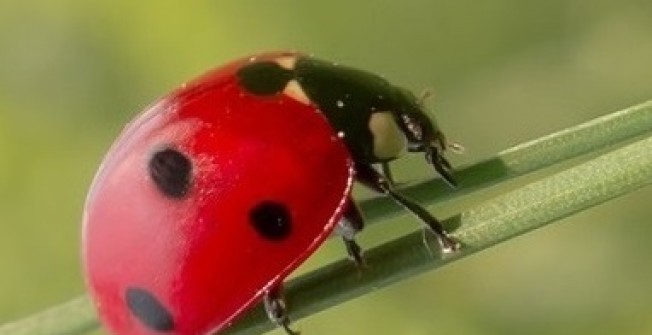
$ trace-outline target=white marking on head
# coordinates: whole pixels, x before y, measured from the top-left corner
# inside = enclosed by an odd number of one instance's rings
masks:
[[[310,105],[310,100],[300,85],[297,80],[293,79],[293,80],[289,81],[283,91],[284,94],[306,105]]]
[[[285,88],[284,87],[283,93],[293,99],[306,105],[310,105],[310,100],[297,80],[293,79],[294,80],[289,81]],[[287,70],[294,70],[298,59],[297,55],[287,55],[275,58],[274,60],[278,65]]]
[[[407,146],[407,140],[404,134],[397,124],[391,112],[377,112],[372,114],[369,123],[369,128],[373,136],[373,152],[377,159],[394,159],[401,155]]]
[[[288,56],[284,56],[276,58],[275,61],[276,63],[285,69],[290,70],[294,70],[296,64],[297,58],[298,57],[290,55]]]

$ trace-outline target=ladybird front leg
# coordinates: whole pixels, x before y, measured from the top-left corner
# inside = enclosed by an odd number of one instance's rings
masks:
[[[400,120],[407,130],[406,134],[409,138],[409,142],[407,148],[409,152],[421,152],[425,153],[425,158],[428,163],[433,166],[436,171],[449,186],[453,188],[457,188],[457,183],[453,176],[452,167],[448,160],[444,157],[444,153],[448,147],[455,149],[461,148],[461,146],[454,144],[449,144],[441,131],[434,129],[430,120],[423,114],[402,114]]]
[[[287,305],[282,293],[282,285],[273,287],[265,292],[263,299],[264,307],[268,317],[273,323],[283,328],[288,335],[299,335],[300,333],[290,328],[290,321],[287,309]]]
[[[365,267],[365,263],[361,248],[355,239],[355,235],[364,228],[364,220],[358,206],[350,196],[346,205],[346,209],[340,222],[339,222],[335,232],[342,237],[348,254],[351,260],[355,262],[356,266],[360,269]]]
[[[426,161],[434,167],[437,172],[448,185],[453,188],[457,188],[457,183],[452,174],[452,167],[449,161],[442,155],[441,150],[434,146],[430,146],[425,149],[425,155]]]
[[[413,201],[394,190],[392,186],[387,179],[375,170],[370,164],[358,163],[356,166],[356,177],[358,181],[376,191],[387,195],[398,204],[421,220],[425,224],[426,224],[438,240],[442,254],[447,254],[458,250],[460,246],[459,242],[450,237],[443,227],[440,222],[425,209]]]

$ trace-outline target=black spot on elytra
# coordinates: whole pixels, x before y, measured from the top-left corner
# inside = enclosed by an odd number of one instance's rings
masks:
[[[245,66],[238,70],[237,76],[243,88],[255,95],[272,95],[282,92],[289,81],[293,79],[293,71],[285,69],[275,62],[255,62]]]
[[[191,161],[182,153],[173,149],[168,148],[157,152],[153,155],[149,162],[149,172],[152,179],[161,192],[169,197],[179,199],[184,197],[187,193],[190,187],[192,167]]]
[[[292,228],[292,220],[287,208],[283,205],[279,203],[270,201],[263,201],[255,206],[250,212],[250,222],[258,233],[264,238],[273,241],[282,241],[290,235]]]
[[[173,319],[170,313],[151,293],[146,290],[141,288],[129,287],[126,291],[125,296],[127,305],[132,314],[146,326],[151,329],[156,331],[163,332],[173,331],[175,327]]]

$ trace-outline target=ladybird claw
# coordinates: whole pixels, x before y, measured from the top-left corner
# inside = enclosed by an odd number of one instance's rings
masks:
[[[445,255],[447,254],[451,254],[455,252],[461,248],[461,243],[458,241],[452,238],[446,234],[436,234],[440,247],[441,252]]]
[[[298,335],[301,333],[293,330],[290,326],[290,320],[288,316],[286,303],[284,298],[282,296],[280,287],[275,287],[266,292],[263,299],[264,307],[269,319],[275,324],[283,328],[288,335]]]
[[[359,245],[354,239],[343,238],[349,258],[355,263],[356,267],[360,270],[366,268],[366,263],[364,258],[362,254],[362,249]]]
[[[448,185],[452,188],[457,188],[458,184],[454,178],[452,174],[452,166],[449,161],[438,152],[436,148],[432,147],[426,151],[426,160],[434,167],[437,172]]]
[[[439,222],[433,217],[431,221],[427,221],[425,222],[428,228],[425,232],[432,234],[436,239],[441,255],[447,255],[452,254],[458,251],[463,245],[457,240],[451,237],[443,228]]]
[[[448,162],[444,160],[442,163],[437,163],[438,162],[433,163],[434,167],[438,174],[439,174],[449,187],[453,188],[457,188],[458,187],[458,183],[457,182],[454,178],[446,165]]]
[[[289,325],[289,322],[285,322],[287,323],[282,324],[283,329],[285,330],[286,334],[291,335],[300,335],[301,333],[301,332],[293,330]]]

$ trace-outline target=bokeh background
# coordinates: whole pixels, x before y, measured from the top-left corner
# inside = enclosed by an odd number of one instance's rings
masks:
[[[652,2],[644,0],[600,1],[559,0],[541,1],[495,0],[490,2],[413,0],[409,1],[156,1],[25,0],[0,2],[0,324],[24,316],[84,293],[79,258],[80,217],[86,190],[106,149],[125,123],[151,101],[187,79],[228,60],[262,50],[294,48],[382,74],[415,91],[434,87],[433,111],[449,136],[467,147],[466,155],[452,158],[457,165],[473,162],[510,146],[592,118],[652,98]],[[307,334],[594,334],[652,334],[652,214],[652,189],[647,188],[428,274],[422,275],[298,322],[296,326]],[[417,225],[383,224],[369,229],[360,240],[368,248]],[[396,164],[398,179],[409,180],[431,173],[418,157]],[[344,256],[340,243],[329,243],[309,261],[307,269]],[[452,208],[433,208],[442,218],[452,213]]]

